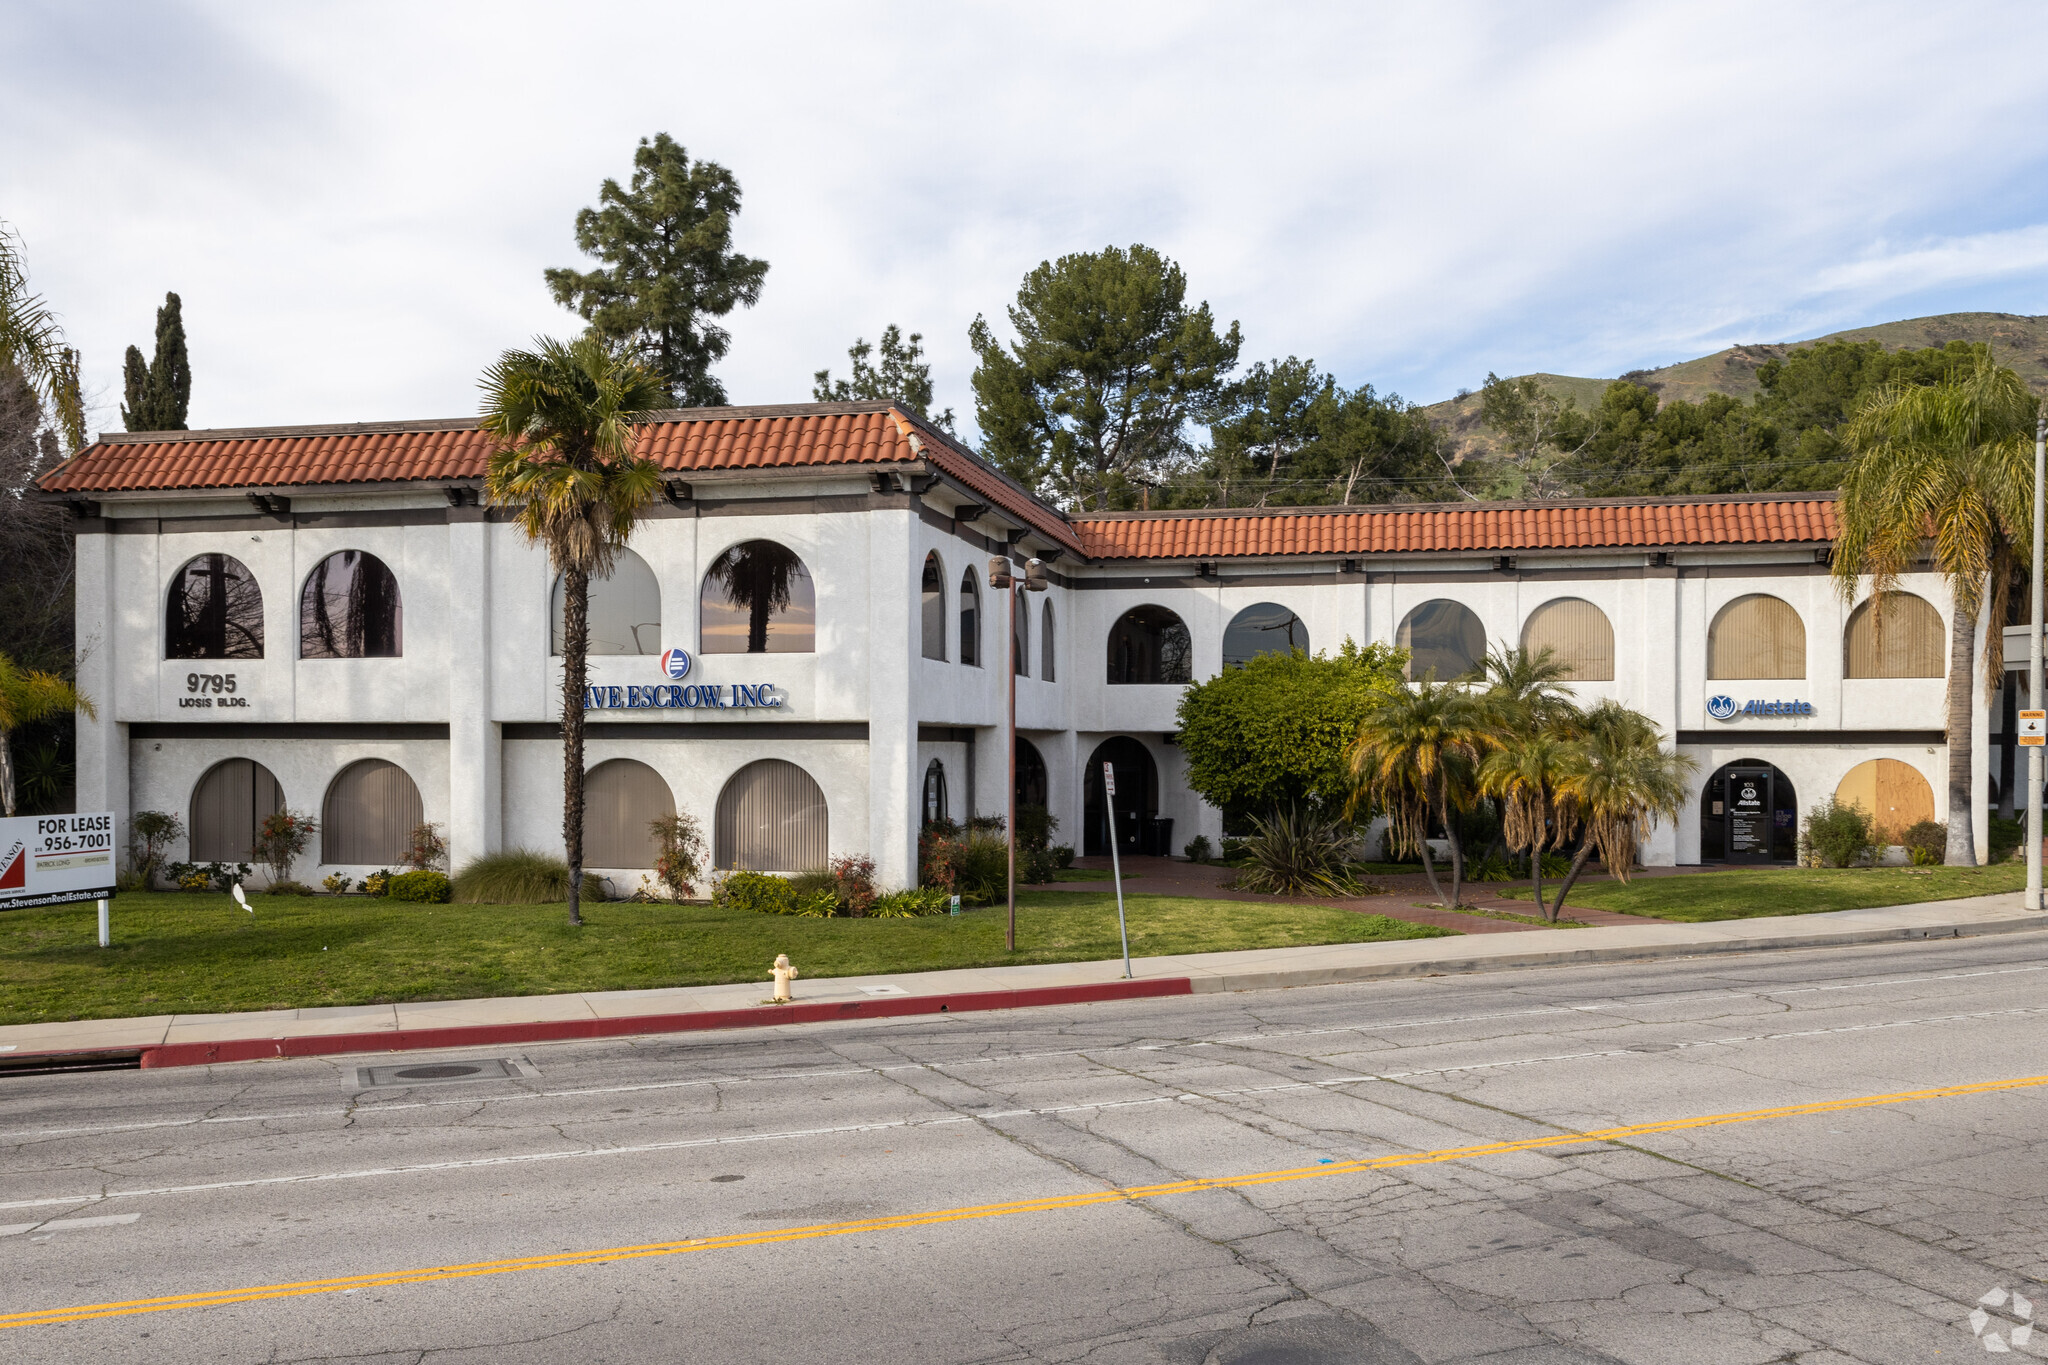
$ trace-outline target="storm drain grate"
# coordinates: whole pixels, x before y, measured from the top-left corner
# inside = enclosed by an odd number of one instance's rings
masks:
[[[394,1087],[478,1080],[521,1079],[539,1074],[524,1059],[487,1058],[483,1059],[449,1059],[357,1068],[358,1087]]]

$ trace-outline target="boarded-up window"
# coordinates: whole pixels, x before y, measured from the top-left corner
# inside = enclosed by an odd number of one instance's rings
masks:
[[[1462,604],[1448,599],[1434,599],[1415,607],[1403,620],[1396,634],[1396,646],[1410,653],[1405,675],[1412,681],[1433,675],[1439,683],[1459,678],[1477,671],[1485,654],[1485,631],[1477,616]]]
[[[322,806],[320,863],[388,867],[402,860],[410,848],[412,831],[425,819],[419,789],[405,771],[389,761],[370,759],[350,764],[331,782]]]
[[[1737,598],[1721,609],[1710,627],[1708,645],[1708,678],[1713,679],[1797,679],[1806,677],[1804,627],[1796,611],[1783,600],[1762,593]]]
[[[1041,678],[1049,682],[1056,680],[1055,655],[1055,622],[1053,604],[1049,601],[1043,605],[1042,614],[1041,645],[1042,663]]]
[[[1895,592],[1885,595],[1880,609],[1877,598],[1864,602],[1851,615],[1845,638],[1845,676],[1852,678],[1930,678],[1944,676],[1944,631],[1938,611],[1924,599],[1911,593]]]
[[[642,558],[630,550],[621,550],[608,577],[589,579],[587,621],[588,655],[653,655],[661,653],[661,601],[659,587],[652,570]],[[566,580],[558,575],[552,594],[551,654],[561,657],[565,648]]]
[[[252,847],[260,820],[285,809],[284,797],[272,772],[252,760],[236,758],[218,763],[203,776],[192,795],[188,822],[190,859],[195,862],[239,862],[252,860]]]
[[[652,869],[659,846],[649,824],[657,819],[675,814],[674,796],[665,780],[652,768],[635,760],[613,759],[598,765],[585,774],[584,864],[602,868]]]
[[[715,820],[715,864],[719,870],[799,871],[825,865],[828,846],[828,811],[822,792],[813,779],[799,767],[780,759],[761,759],[742,768],[728,782],[718,798]]]
[[[1287,654],[1297,649],[1305,653],[1312,651],[1307,627],[1294,612],[1285,606],[1268,602],[1247,607],[1236,614],[1226,628],[1223,638],[1223,668],[1244,667],[1254,658],[1268,653]]]
[[[1933,792],[1925,777],[1911,765],[1891,758],[1862,762],[1851,769],[1838,786],[1836,800],[1843,805],[1858,805],[1873,818],[1881,844],[1898,844],[1905,830],[1917,822],[1934,819]]]
[[[399,657],[402,653],[402,607],[398,582],[385,563],[364,551],[346,550],[325,556],[308,576],[301,596],[300,653],[301,658],[344,658]]]
[[[167,659],[258,659],[264,656],[263,595],[253,576],[236,558],[222,554],[205,554],[186,562],[172,579],[167,600],[165,650]]]
[[[815,649],[816,611],[814,583],[801,559],[791,550],[773,541],[755,540],[733,546],[718,557],[704,579],[700,599],[700,652],[706,654],[739,653],[810,653]]]
[[[942,565],[935,552],[927,555],[921,575],[921,614],[922,658],[943,661],[946,657],[946,620]]]
[[[1570,669],[1567,678],[1572,681],[1608,681],[1614,678],[1614,635],[1607,615],[1593,603],[1577,598],[1560,598],[1542,605],[1528,619],[1523,630],[1522,649],[1533,657],[1545,649],[1552,651],[1553,661]]]

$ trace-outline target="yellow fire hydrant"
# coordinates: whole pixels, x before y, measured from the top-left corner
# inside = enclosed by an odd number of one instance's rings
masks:
[[[799,976],[798,970],[791,965],[787,954],[779,954],[772,965],[772,975],[774,983],[773,1003],[786,1003],[792,1001],[791,982]]]

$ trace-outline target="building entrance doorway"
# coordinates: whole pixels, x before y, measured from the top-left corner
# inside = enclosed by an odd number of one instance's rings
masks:
[[[1109,852],[1109,821],[1103,781],[1103,763],[1110,763],[1114,775],[1117,848],[1121,856],[1133,856],[1141,852],[1144,824],[1157,810],[1157,777],[1154,762],[1142,743],[1128,736],[1117,736],[1103,742],[1090,756],[1084,772],[1084,854],[1106,856]]]
[[[1790,779],[1772,764],[1749,757],[1724,766],[1707,779],[1701,798],[1701,861],[1747,864],[1795,863],[1797,859],[1798,809],[1796,792]]]

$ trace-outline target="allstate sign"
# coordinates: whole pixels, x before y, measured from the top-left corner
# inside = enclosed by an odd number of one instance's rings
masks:
[[[1706,709],[1709,717],[1725,721],[1744,716],[1755,718],[1780,718],[1809,717],[1817,714],[1813,703],[1796,699],[1789,700],[1775,699],[1768,700],[1750,699],[1739,705],[1733,697],[1726,695],[1714,695],[1707,698]]]

